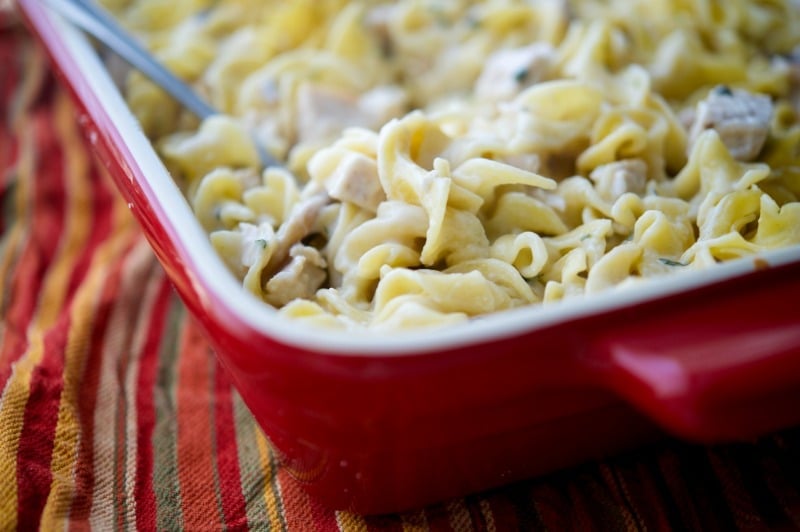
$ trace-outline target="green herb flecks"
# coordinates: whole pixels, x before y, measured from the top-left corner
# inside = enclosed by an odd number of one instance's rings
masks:
[[[523,69],[519,69],[514,75],[514,78],[516,82],[520,84],[524,83],[527,79],[530,73],[529,69],[527,68],[521,68]]]

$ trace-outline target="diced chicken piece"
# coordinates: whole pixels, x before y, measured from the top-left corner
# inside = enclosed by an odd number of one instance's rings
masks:
[[[400,115],[405,111],[407,100],[405,92],[397,87],[377,87],[358,97],[354,94],[343,90],[311,83],[304,83],[298,88],[297,99],[297,125],[298,141],[303,142],[325,140],[335,136],[348,127],[361,127],[377,129],[390,119]]]
[[[241,261],[242,265],[248,268],[258,262],[259,258],[274,235],[274,231],[271,225],[264,223],[257,225],[246,223],[240,223],[239,228],[242,236],[241,245]]]
[[[525,47],[512,49],[500,50],[489,56],[482,72],[476,83],[475,92],[477,98],[495,101],[506,100],[514,97],[523,89],[543,79],[552,65],[555,55],[553,47],[546,43],[536,43]]]
[[[373,129],[377,129],[390,120],[394,118],[402,116],[407,111],[409,102],[407,93],[401,87],[388,85],[386,86],[378,86],[364,93],[360,98],[358,104],[359,111],[365,117],[366,127]]]
[[[302,142],[320,140],[334,136],[348,126],[352,126],[357,114],[358,101],[356,96],[350,93],[314,84],[306,83],[298,87],[297,100],[297,114],[298,140]]]
[[[277,307],[283,306],[295,299],[312,297],[326,279],[326,262],[318,250],[312,247],[296,243],[290,250],[289,255],[291,259],[288,264],[266,283],[265,298],[267,302]]]
[[[695,117],[689,134],[690,148],[703,131],[712,127],[717,131],[722,141],[735,159],[742,161],[752,161],[757,157],[766,140],[773,111],[773,107],[770,97],[763,95],[755,94],[742,90],[731,90],[723,85],[712,90],[706,99],[698,103]]]
[[[589,177],[594,183],[597,191],[601,198],[612,203],[622,195],[629,192],[641,195],[645,192],[648,166],[642,159],[626,159],[599,166],[592,171]]]
[[[373,159],[358,153],[351,153],[346,155],[326,181],[326,186],[331,197],[340,201],[353,203],[366,210],[376,212],[379,204],[386,198],[379,179],[377,164]]]
[[[289,255],[289,249],[311,233],[321,209],[331,200],[326,192],[319,192],[295,205],[287,218],[277,231],[276,238],[276,246],[264,271],[264,275],[268,276],[278,269],[282,267]]]

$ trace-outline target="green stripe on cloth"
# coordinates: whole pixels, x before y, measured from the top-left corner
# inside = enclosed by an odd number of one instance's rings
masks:
[[[208,393],[208,410],[207,414],[209,421],[210,432],[209,447],[209,453],[212,459],[211,469],[217,514],[220,522],[227,528],[227,524],[223,501],[224,495],[222,491],[220,477],[220,445],[218,439],[219,425],[218,427],[219,419],[217,413],[217,406],[221,398],[218,394],[217,383],[217,375],[219,371],[213,353],[210,349],[206,347],[206,358],[208,363],[209,375],[207,391]],[[238,485],[230,487],[231,491],[240,489]]]
[[[269,465],[268,460],[263,463],[260,458],[257,428],[252,416],[238,394],[234,394],[233,400],[234,414],[234,421],[239,461],[240,477],[245,503],[245,510],[249,526],[255,529],[272,531],[285,529],[285,524],[272,521],[267,506],[267,497],[266,490],[273,490],[272,486],[275,477],[274,472]],[[281,513],[273,511],[273,515]]]
[[[234,400],[235,394],[221,368],[215,374],[213,395],[215,408],[215,451],[218,479],[225,525],[229,529],[245,529],[248,525],[248,520],[239,463],[237,438],[235,422]]]
[[[177,374],[179,329],[185,318],[185,307],[174,297],[170,306],[160,349],[156,385],[153,391],[156,414],[156,422],[153,433],[153,481],[156,500],[156,522],[158,530],[175,530],[183,527],[182,504],[177,471],[177,437],[175,383]]]

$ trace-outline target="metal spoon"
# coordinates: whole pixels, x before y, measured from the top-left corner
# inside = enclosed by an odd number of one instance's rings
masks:
[[[188,110],[202,120],[214,115],[221,113],[199,97],[195,91],[161,64],[123,28],[119,25],[113,17],[92,0],[43,0],[46,5],[56,11],[66,19],[90,34],[163,89]],[[261,144],[254,137],[253,141],[263,168],[282,165],[267,152]]]

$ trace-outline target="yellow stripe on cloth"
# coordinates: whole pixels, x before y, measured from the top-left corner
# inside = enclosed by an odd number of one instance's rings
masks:
[[[336,520],[339,530],[351,532],[368,532],[368,526],[364,517],[360,515],[349,512],[340,511],[336,513]]]
[[[272,458],[272,451],[266,438],[260,430],[256,430],[256,437],[260,463],[264,472],[265,477],[268,481],[264,483],[264,497],[270,523],[277,527],[281,526],[283,520],[281,512],[281,502],[280,485],[277,481],[277,471],[274,467],[275,462]]]

